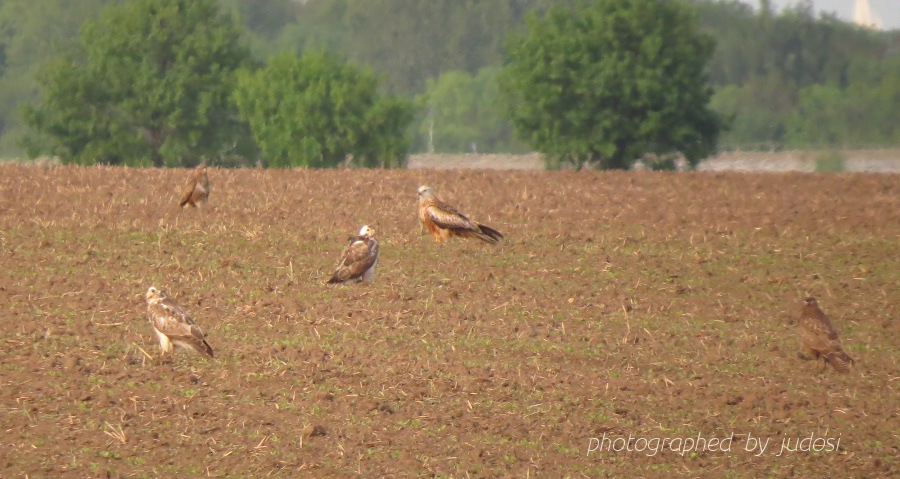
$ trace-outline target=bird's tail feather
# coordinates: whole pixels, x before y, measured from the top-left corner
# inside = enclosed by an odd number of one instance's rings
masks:
[[[495,244],[499,243],[500,239],[504,237],[502,233],[492,228],[482,224],[477,224],[481,233],[477,234],[478,238],[490,243]]]
[[[203,340],[201,345],[203,349],[203,352],[209,356],[210,358],[214,358],[214,353],[210,345],[204,340]]]
[[[845,352],[842,350],[833,353],[826,356],[826,360],[838,371],[844,373],[849,373],[849,365],[856,362]]]

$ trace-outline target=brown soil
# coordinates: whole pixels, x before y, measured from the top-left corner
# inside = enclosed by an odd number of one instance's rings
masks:
[[[896,175],[589,172],[210,170],[212,190],[207,208],[178,210],[176,204],[187,170],[0,166],[0,477],[643,477],[886,477],[899,474],[900,374],[900,179]],[[183,353],[162,362],[145,313],[144,294],[150,285],[164,287],[192,312],[218,356],[213,361]],[[499,247],[462,239],[441,246],[419,232],[415,217],[416,188],[429,183],[439,196],[508,235]],[[813,294],[834,322],[857,365],[845,376],[800,358],[795,328],[803,298]],[[382,245],[375,284],[326,286],[346,239],[364,224],[373,224]],[[632,436],[632,449],[665,438],[722,439],[734,434],[729,448],[680,451],[609,451]],[[812,436],[837,448],[781,452],[782,443]],[[758,437],[770,442],[764,453],[746,451]],[[603,436],[615,442],[587,452]]]

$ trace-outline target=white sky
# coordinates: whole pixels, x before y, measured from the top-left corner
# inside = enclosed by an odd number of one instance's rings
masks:
[[[900,0],[869,0],[871,9],[875,16],[881,20],[882,28],[886,30],[895,29],[900,29]],[[854,17],[855,5],[855,0],[810,0],[817,12],[827,12],[834,13],[841,19],[852,22]],[[796,4],[801,2],[801,0],[771,0],[774,7],[779,10],[786,6]],[[758,9],[759,0],[741,0],[744,2],[752,5]]]

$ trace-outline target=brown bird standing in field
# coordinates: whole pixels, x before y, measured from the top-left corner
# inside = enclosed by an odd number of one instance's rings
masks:
[[[184,190],[179,206],[183,208],[187,203],[192,207],[196,207],[199,202],[205,203],[208,199],[210,187],[207,171],[207,166],[201,163],[194,171],[188,181],[186,182]]]
[[[423,185],[418,190],[418,198],[419,204],[418,215],[421,227],[430,232],[437,242],[443,242],[452,236],[475,237],[491,244],[497,244],[504,236],[497,230],[472,220],[465,214],[436,197],[429,186]]]
[[[328,284],[342,283],[346,281],[369,282],[374,281],[375,269],[378,261],[379,245],[374,237],[375,231],[366,224],[360,230],[358,235],[350,238],[350,242],[343,253],[338,266]]]
[[[175,346],[204,354],[212,358],[214,354],[212,349],[205,339],[203,333],[183,307],[173,299],[168,297],[164,291],[151,286],[146,293],[149,320],[158,338],[160,347],[163,355],[174,351]]]
[[[837,371],[845,373],[849,372],[849,364],[855,363],[853,359],[842,349],[838,335],[829,318],[819,307],[815,298],[807,296],[803,306],[799,325],[800,329],[800,336],[804,347],[808,349],[818,364],[818,360],[821,356],[826,364],[830,363]]]

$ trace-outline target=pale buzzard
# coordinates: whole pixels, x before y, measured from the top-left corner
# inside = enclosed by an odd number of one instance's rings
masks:
[[[172,352],[177,347],[190,350],[204,354],[212,358],[214,354],[212,349],[205,339],[203,333],[183,307],[178,304],[174,299],[168,297],[164,291],[151,286],[146,293],[146,297],[149,320],[158,338],[160,347],[163,355]]]

